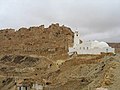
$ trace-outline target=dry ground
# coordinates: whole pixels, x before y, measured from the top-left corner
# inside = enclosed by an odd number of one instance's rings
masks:
[[[70,57],[66,59],[53,61],[48,58],[41,56],[36,56],[30,55],[32,56],[18,55],[4,55],[0,57],[0,66],[1,64],[0,71],[0,90],[13,90],[14,87],[15,89],[15,79],[19,79],[18,78],[24,81],[25,79],[29,79],[31,82],[35,82],[36,81],[40,84],[46,84],[45,88],[43,89],[48,90],[94,90],[99,87],[109,88],[107,89],[110,90],[120,90],[120,85],[119,87],[120,79],[120,55],[118,54],[115,56],[87,56],[89,55],[83,56],[76,56]]]

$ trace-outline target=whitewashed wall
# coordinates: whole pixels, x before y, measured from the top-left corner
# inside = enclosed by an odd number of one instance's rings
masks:
[[[92,41],[87,41],[80,43],[80,36],[79,32],[75,32],[74,37],[74,43],[73,47],[69,47],[69,51],[68,54],[70,55],[74,53],[75,52],[78,54],[101,54],[101,52],[108,53],[108,52],[115,53],[115,49],[110,47],[109,46],[106,42]]]

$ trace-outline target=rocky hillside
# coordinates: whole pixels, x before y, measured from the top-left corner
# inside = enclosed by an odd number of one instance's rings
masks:
[[[16,86],[15,82],[18,77],[21,81],[27,80],[31,80],[28,82],[37,82],[42,85],[45,85],[43,90],[98,90],[95,88],[107,88],[107,90],[120,90],[120,85],[119,87],[120,79],[120,71],[119,73],[120,65],[120,59],[119,61],[120,56],[119,54],[115,56],[100,56],[102,55],[96,56],[75,56],[71,58],[69,58],[65,61],[61,60],[62,61],[61,64],[59,59],[59,63],[57,62],[53,62],[47,58],[45,57],[40,56],[38,57],[34,56],[10,55],[1,56],[0,61],[0,66],[1,64],[0,71],[0,90],[16,90],[15,87]]]
[[[56,80],[58,80],[59,84],[56,84],[56,86],[52,85],[45,90],[47,90],[51,89],[52,90],[97,90],[97,88],[107,88],[105,89],[98,89],[101,90],[120,90],[120,85],[119,87],[120,79],[120,75],[119,77],[120,71],[119,73],[120,65],[120,59],[119,61],[120,56],[118,55],[119,56],[110,57],[112,56],[102,58],[101,57],[100,62],[85,64],[87,63],[80,64],[81,60],[76,59],[68,61],[64,63],[60,70],[61,72],[60,74],[55,77],[57,77]],[[100,59],[95,59],[98,60]],[[77,62],[79,63],[74,63]],[[63,65],[66,64],[65,66]],[[85,62],[85,59],[84,60]],[[61,82],[63,83],[60,83]]]
[[[116,53],[120,53],[120,43],[108,43],[111,47],[115,48]]]
[[[36,74],[37,72],[35,71],[39,69],[39,78],[45,76],[45,72],[46,73],[48,72],[45,70],[49,70],[48,74],[51,71],[53,71],[48,69],[51,67],[55,67],[54,66],[53,62],[49,60],[45,57],[41,56],[37,57],[38,56],[33,56],[17,55],[3,55],[5,56],[0,56],[0,90],[18,90],[14,88],[16,88],[17,79],[18,80],[30,79],[31,81],[38,79],[38,78],[35,79],[35,78],[37,74]]]
[[[0,30],[0,54],[20,54],[37,55],[46,55],[51,54],[53,56],[60,53],[63,54],[67,52],[68,51],[68,47],[72,45],[73,41],[73,33],[70,28],[64,26],[59,26],[59,24],[53,24],[46,28],[45,29],[44,25],[42,25],[38,27],[22,28],[21,28],[17,31],[13,30],[15,29],[10,29]]]
[[[119,52],[116,56],[106,55],[77,55],[75,54],[71,56],[68,56],[67,51],[68,51],[68,47],[72,46],[73,42],[73,37],[74,37],[73,33],[70,28],[63,26],[59,26],[59,24],[53,24],[46,28],[45,29],[44,25],[38,26],[40,27],[21,28],[17,31],[13,30],[15,29],[10,29],[0,30],[0,90],[16,90],[17,86],[17,84],[27,84],[25,83],[32,85],[36,83],[37,82],[38,84],[43,86],[45,88],[42,90],[120,90],[120,71],[119,73],[120,67],[120,56]],[[110,46],[116,48],[116,52],[118,52],[120,47],[119,44],[109,43]],[[31,89],[29,90],[36,90],[31,87]],[[96,89],[98,88],[105,88],[103,89]]]

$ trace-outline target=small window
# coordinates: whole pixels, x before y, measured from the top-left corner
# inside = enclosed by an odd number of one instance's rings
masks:
[[[81,47],[80,48],[81,50]]]
[[[108,49],[106,49],[106,53],[108,53]]]
[[[89,49],[87,46],[87,51]]]
[[[82,48],[85,50],[85,47]]]
[[[79,44],[83,43],[82,42],[82,40],[79,40]]]

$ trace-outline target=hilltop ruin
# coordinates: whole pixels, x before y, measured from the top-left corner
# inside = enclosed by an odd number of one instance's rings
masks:
[[[22,28],[21,28],[17,31],[13,30],[15,29],[10,29],[0,30],[0,54],[19,54],[36,55],[47,55],[51,54],[53,57],[55,53],[56,54],[63,54],[67,52],[68,52],[68,47],[71,46],[72,46],[73,40],[73,33],[71,29],[63,25],[64,26],[59,26],[59,24],[53,24],[46,28],[45,29],[44,25],[42,25],[38,27]]]

